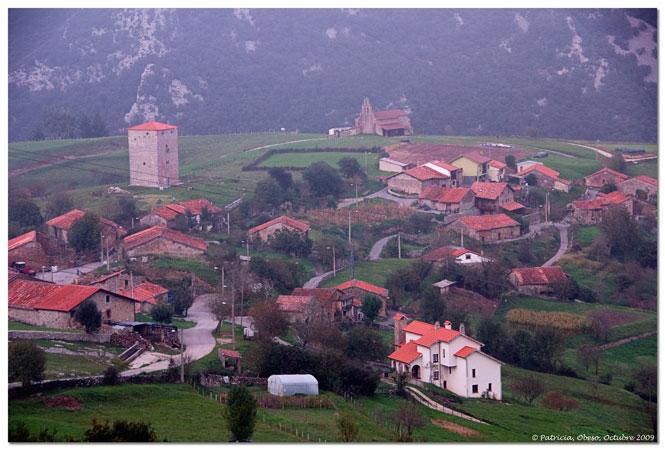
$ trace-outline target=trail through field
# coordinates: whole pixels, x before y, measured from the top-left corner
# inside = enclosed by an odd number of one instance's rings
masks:
[[[543,264],[543,267],[551,266],[559,260],[569,249],[569,242],[568,233],[569,225],[562,223],[554,223],[554,226],[558,229],[560,236],[560,246],[555,255]]]
[[[110,155],[115,154],[120,150],[111,150],[92,154],[78,155],[69,155],[51,156],[41,161],[33,163],[19,169],[9,170],[9,177],[19,176],[30,172],[36,170],[48,167],[55,165],[78,160]],[[37,156],[27,155],[31,158],[38,159],[40,158]]]
[[[601,345],[596,348],[602,351],[617,347],[636,340],[652,336],[657,334],[657,331],[650,331],[625,338],[615,341]]]
[[[369,253],[369,260],[372,261],[378,260],[381,258],[381,254],[387,242],[398,235],[394,234],[380,239],[373,245]]]
[[[249,149],[243,151],[243,153],[248,152],[279,146],[284,145],[304,142],[315,141],[326,140],[329,138],[311,138],[307,139],[303,139],[285,142],[266,145]]]
[[[477,436],[481,434],[477,431],[472,429],[458,424],[453,422],[447,421],[443,419],[431,419],[431,423],[436,426],[461,435],[466,437]]]

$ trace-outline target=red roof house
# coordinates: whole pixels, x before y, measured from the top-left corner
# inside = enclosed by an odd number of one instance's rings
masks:
[[[518,291],[518,292],[529,295],[540,295],[552,293],[556,284],[568,281],[568,276],[559,266],[550,266],[548,267],[538,267],[516,268],[512,269],[509,275],[509,280]]]
[[[450,225],[453,229],[457,229],[482,242],[491,242],[499,240],[517,238],[520,234],[520,224],[515,220],[504,214],[497,214],[493,215],[471,216],[462,217]]]
[[[615,184],[616,185],[630,178],[629,176],[609,168],[605,167],[594,173],[585,177],[584,178],[586,186],[596,189],[600,189],[605,185]]]
[[[474,206],[474,193],[469,188],[459,187],[445,187],[433,186],[424,189],[419,196],[419,202],[433,209],[449,213],[460,213],[470,211]]]
[[[207,248],[205,241],[199,238],[187,235],[178,231],[170,229],[160,225],[157,225],[128,236],[123,239],[121,245],[123,252],[126,257],[133,257],[151,255],[196,256],[202,255]]]
[[[280,230],[286,229],[307,235],[310,229],[310,225],[308,223],[294,219],[285,215],[284,215],[249,229],[247,233],[250,238],[258,238],[266,243],[273,234]]]
[[[595,199],[589,200],[576,200],[571,203],[573,217],[583,224],[596,224],[601,222],[605,213],[609,208],[619,206],[626,208],[630,215],[633,215],[633,201],[632,197],[619,191],[614,191],[605,195],[599,194]]]

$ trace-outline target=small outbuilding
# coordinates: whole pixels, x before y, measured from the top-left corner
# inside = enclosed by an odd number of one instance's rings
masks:
[[[281,375],[271,375],[268,379],[268,392],[273,395],[282,396],[290,396],[298,394],[307,395],[319,395],[318,383],[317,379],[313,376],[309,374],[283,374]]]

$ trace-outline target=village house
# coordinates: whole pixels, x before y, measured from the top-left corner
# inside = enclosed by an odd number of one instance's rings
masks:
[[[212,229],[219,229],[222,221],[222,215],[224,211],[208,200],[201,198],[176,203],[172,203],[155,208],[140,219],[140,223],[147,226],[162,225],[172,228],[177,227],[177,220],[179,216],[188,220],[188,226],[202,231],[202,217],[207,218],[210,223],[205,231],[209,231]]]
[[[48,238],[42,234],[34,230],[16,237],[8,241],[8,264],[10,268],[14,263],[23,262],[26,268],[38,271],[45,266],[50,266],[50,259],[43,244],[44,240]]]
[[[308,223],[294,219],[285,215],[284,215],[249,229],[246,233],[250,239],[258,239],[264,242],[268,242],[269,238],[273,236],[278,231],[283,230],[287,230],[299,233],[305,237],[307,237],[310,227]]]
[[[512,189],[508,187],[508,183],[502,182],[498,183],[488,182],[475,182],[470,186],[475,198],[475,206],[483,213],[498,213],[501,209],[513,212],[521,210],[524,206],[514,200],[514,194]]]
[[[335,287],[330,288],[297,288],[293,290],[292,295],[307,296],[311,296],[316,298],[326,310],[325,319],[332,321],[337,321],[346,320],[357,321],[361,319],[360,306],[350,293],[347,293]]]
[[[80,304],[87,300],[94,302],[100,312],[104,323],[115,322],[134,321],[135,315],[135,301],[128,297],[95,286],[67,285],[59,285],[35,280],[15,279],[9,285],[8,291],[9,303],[8,313],[10,319],[33,325],[54,328],[80,328],[81,326],[74,318],[75,311]]]
[[[415,382],[428,382],[462,397],[485,398],[501,400],[502,396],[501,372],[502,362],[482,351],[482,343],[466,335],[463,323],[458,330],[453,330],[450,322],[446,321],[442,328],[438,322],[431,324],[415,320],[408,322],[405,314],[397,313],[394,317],[394,329],[395,349],[388,357],[393,368],[400,373],[405,373]]]
[[[645,201],[651,203],[655,203],[657,199],[658,181],[651,177],[644,175],[640,175],[628,179],[617,184],[617,190],[627,195],[633,196],[636,200]]]
[[[443,246],[435,249],[424,255],[422,259],[427,262],[438,263],[443,263],[450,259],[455,261],[456,263],[465,265],[482,263],[491,261],[491,259],[485,257],[475,252],[462,247],[447,246]]]
[[[488,177],[488,170],[491,159],[481,154],[477,151],[471,151],[458,156],[448,162],[452,165],[463,169],[463,176],[464,184],[467,185],[475,181],[486,181]]]
[[[488,164],[487,177],[488,181],[495,182],[503,182],[506,176],[506,171],[507,165],[503,162],[492,159]]]
[[[461,170],[449,164],[438,161],[434,161],[412,168],[400,173],[388,177],[386,181],[389,189],[395,192],[413,195],[418,195],[424,190],[430,187],[453,187],[461,184],[462,174]]]
[[[150,121],[145,123],[128,128],[129,170],[130,185],[135,186],[157,187],[162,188],[179,184],[178,130],[176,126],[154,121]]]
[[[130,298],[136,301],[136,312],[150,313],[154,305],[161,303],[165,304],[169,302],[169,290],[157,284],[151,282],[142,276],[136,276],[127,272],[123,269],[110,274],[92,278],[85,276],[79,279],[79,284],[83,284],[102,288]]]
[[[474,211],[475,203],[475,197],[473,192],[470,188],[458,187],[451,188],[443,187],[427,187],[419,194],[419,204],[435,210],[450,214],[469,213]]]
[[[596,224],[601,222],[606,211],[611,208],[617,206],[624,207],[632,217],[633,213],[633,198],[630,196],[618,191],[613,191],[606,195],[598,194],[595,199],[587,200],[576,200],[571,203],[572,216],[580,223],[589,225]]]
[[[381,317],[387,317],[387,310],[386,306],[389,298],[389,293],[387,289],[375,285],[361,280],[353,279],[340,284],[336,288],[341,290],[346,293],[351,294],[356,303],[356,307],[360,308],[366,296],[371,295],[377,297],[381,301],[382,305],[378,315]]]
[[[135,258],[145,256],[156,255],[180,257],[195,257],[202,256],[208,247],[205,241],[199,238],[187,235],[160,225],[157,225],[128,236],[123,239],[120,245],[122,254],[126,258]]]
[[[521,176],[525,177],[532,173],[537,181],[537,185],[546,189],[550,189],[566,192],[570,191],[571,182],[569,180],[561,178],[559,172],[540,163],[536,163],[525,167],[518,173]]]
[[[586,188],[599,189],[606,185],[613,185],[618,186],[622,182],[628,180],[630,177],[624,174],[609,168],[605,167],[594,173],[585,177],[584,178]]]
[[[505,214],[497,214],[495,215],[469,216],[462,217],[449,225],[453,229],[458,230],[475,239],[485,243],[508,239],[516,238],[520,236],[520,224]]]
[[[385,172],[393,172],[397,173],[402,172],[410,168],[414,167],[414,164],[410,163],[405,163],[395,160],[388,158],[384,157],[379,159],[379,170]]]
[[[413,134],[413,129],[407,112],[398,109],[394,109],[381,111],[374,111],[369,99],[365,98],[362,103],[360,115],[355,120],[355,125],[351,134],[376,134],[382,136],[408,136]]]
[[[550,266],[548,267],[538,267],[516,268],[512,269],[508,276],[510,283],[516,288],[519,293],[538,296],[543,295],[550,295],[555,291],[557,284],[564,283],[568,280],[568,276],[559,266]]]
[[[84,218],[86,212],[75,209],[47,221],[47,231],[50,236],[54,237],[61,242],[65,244],[69,244],[69,232],[76,222]],[[128,233],[123,227],[108,219],[101,217],[99,219],[103,237],[102,241],[104,248],[115,249],[117,241]]]
[[[323,320],[327,320],[328,312],[326,309],[316,297],[309,295],[278,295],[276,302],[280,310],[285,313],[289,322],[294,323],[298,322],[307,323],[315,322]]]

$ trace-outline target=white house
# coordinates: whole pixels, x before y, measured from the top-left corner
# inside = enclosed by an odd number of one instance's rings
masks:
[[[440,327],[437,321],[434,325],[415,320],[408,323],[405,315],[399,313],[394,316],[395,350],[388,357],[391,361],[391,366],[400,373],[407,372],[412,380],[430,383],[452,392],[462,397],[488,398],[502,400],[501,370],[502,362],[482,352],[482,343],[466,335],[462,324],[459,330],[453,330],[449,321],[444,322],[444,326]]]
[[[483,256],[475,252],[462,247],[444,246],[435,249],[423,256],[423,260],[428,262],[439,263],[444,261],[448,258],[454,258],[455,262],[461,264],[475,264],[492,261],[491,259]]]
[[[414,166],[410,163],[406,163],[395,160],[388,158],[384,157],[379,159],[379,171],[400,173]]]

